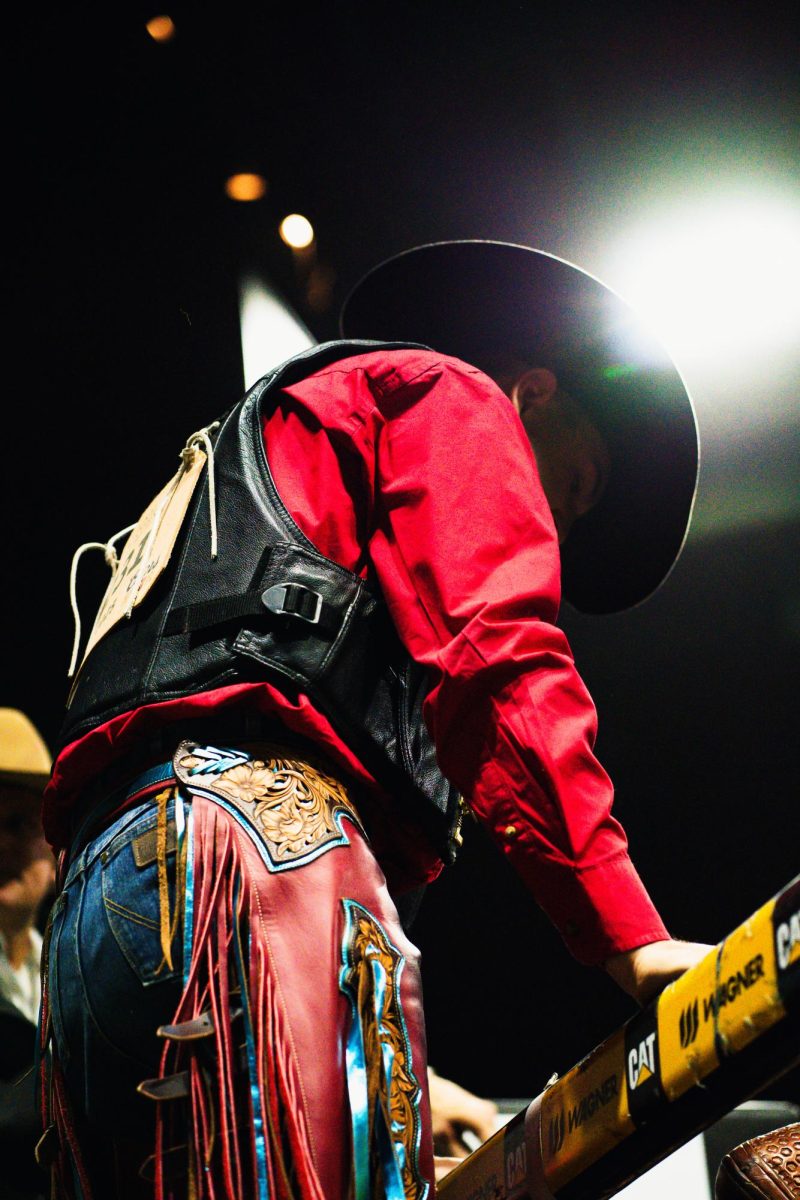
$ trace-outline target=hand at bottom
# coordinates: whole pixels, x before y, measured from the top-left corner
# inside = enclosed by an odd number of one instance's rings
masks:
[[[434,1156],[434,1161],[435,1181],[437,1184],[464,1160],[460,1158],[443,1156]]]
[[[710,945],[672,940],[665,940],[648,944],[610,957],[604,964],[605,969],[614,981],[641,1005],[645,1005],[670,983],[714,951],[715,947]]]
[[[428,1068],[428,1079],[435,1153],[445,1156],[448,1162],[451,1155],[457,1159],[465,1157],[471,1148],[462,1138],[465,1133],[470,1133],[473,1146],[486,1140],[496,1131],[497,1107],[493,1102],[479,1098],[454,1082],[438,1075],[433,1069]]]

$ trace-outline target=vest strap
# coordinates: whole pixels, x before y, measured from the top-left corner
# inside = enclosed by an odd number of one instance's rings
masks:
[[[320,593],[293,580],[274,584],[265,590],[259,588],[240,594],[220,597],[173,609],[167,618],[164,631],[165,636],[192,633],[229,622],[255,617],[280,617],[297,620],[317,626],[323,633],[334,635],[341,629],[342,619],[336,608],[324,600]]]

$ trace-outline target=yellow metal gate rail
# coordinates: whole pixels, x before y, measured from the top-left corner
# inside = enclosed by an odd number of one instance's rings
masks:
[[[718,947],[547,1089],[503,1129],[468,1158],[439,1185],[438,1196],[448,1200],[604,1200],[753,1093],[800,1061],[800,876],[731,933]]]

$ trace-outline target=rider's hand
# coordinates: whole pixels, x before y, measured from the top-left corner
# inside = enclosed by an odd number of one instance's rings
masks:
[[[699,962],[715,949],[710,945],[672,940],[654,942],[611,957],[604,964],[606,971],[617,984],[641,1005],[645,1005],[652,999],[668,984]]]
[[[448,1175],[463,1159],[451,1156],[434,1156],[434,1163],[435,1182],[438,1183]]]
[[[428,1068],[428,1078],[435,1152],[437,1155],[463,1158],[469,1152],[462,1139],[464,1131],[470,1131],[479,1142],[487,1140],[496,1130],[497,1107],[493,1102],[479,1098],[454,1082],[437,1075],[433,1068]]]

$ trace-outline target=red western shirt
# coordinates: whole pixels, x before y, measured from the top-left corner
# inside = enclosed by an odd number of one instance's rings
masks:
[[[560,597],[560,567],[556,533],[522,424],[506,396],[480,371],[462,362],[425,350],[374,351],[337,362],[283,391],[279,404],[263,421],[268,458],[279,492],[296,523],[323,554],[378,584],[409,653],[432,670],[433,685],[424,709],[442,770],[460,790],[581,962],[598,963],[609,955],[668,936],[629,858],[624,831],[611,814],[613,786],[592,752],[597,722],[592,700],[577,672],[566,637],[555,625]],[[322,715],[302,696],[293,702],[268,683],[247,683],[151,705],[113,719],[67,747],[58,758],[45,802],[46,830],[56,847],[66,838],[64,817],[83,783],[156,726],[199,713],[242,706],[278,716],[291,729],[311,738],[360,783],[371,809],[374,846],[391,882],[399,889],[434,878],[441,866]]]

